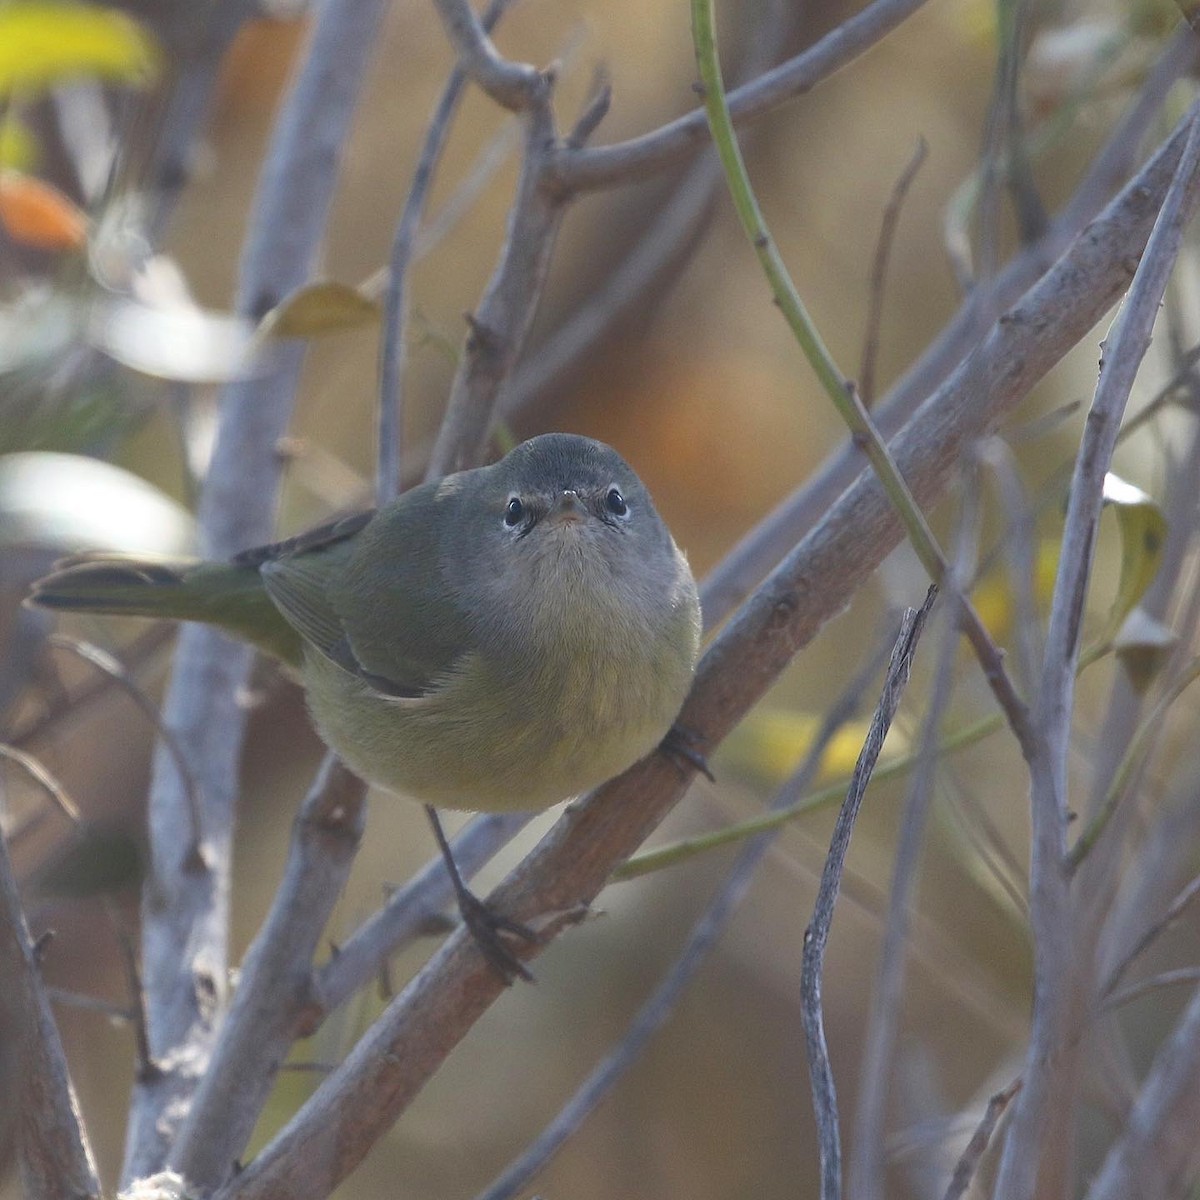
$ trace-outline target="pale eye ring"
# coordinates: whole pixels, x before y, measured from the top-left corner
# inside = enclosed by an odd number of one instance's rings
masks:
[[[605,505],[608,511],[618,517],[626,517],[630,511],[621,491],[614,485],[609,490],[605,499]]]
[[[524,505],[519,497],[514,496],[509,499],[505,509],[504,522],[509,529],[516,527],[523,519],[525,515]]]

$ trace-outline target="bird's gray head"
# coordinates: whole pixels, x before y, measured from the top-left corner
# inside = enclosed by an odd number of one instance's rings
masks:
[[[682,560],[644,485],[630,466],[611,447],[591,439],[569,434],[546,434],[519,445],[501,461],[474,474],[470,491],[476,558],[470,572],[482,584],[489,604],[515,618],[514,605],[549,618],[566,618],[565,608],[577,609],[583,615],[609,607],[639,612],[660,606],[674,586]]]

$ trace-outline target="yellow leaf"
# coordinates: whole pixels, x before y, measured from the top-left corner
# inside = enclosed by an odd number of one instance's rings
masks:
[[[1011,631],[1015,616],[1016,600],[1008,564],[1001,561],[987,573],[972,592],[972,601],[984,625],[993,638],[1003,641]],[[1060,541],[1045,537],[1038,544],[1035,557],[1033,587],[1035,605],[1039,612],[1044,611],[1052,597],[1060,550]]]
[[[0,170],[8,168],[28,171],[37,164],[39,157],[37,142],[27,127],[10,114],[0,124]]]
[[[307,286],[294,293],[264,318],[262,331],[276,337],[292,337],[305,338],[357,328],[376,323],[380,313],[380,305],[352,287],[336,282],[328,281]]]
[[[66,79],[89,77],[133,85],[144,85],[156,74],[159,55],[150,37],[129,17],[116,11],[83,4],[19,1],[0,5],[0,96],[39,90]]]
[[[52,185],[17,171],[0,171],[0,222],[14,241],[43,250],[55,251],[81,248],[86,241],[88,225],[86,215],[68,198]]]
[[[1104,504],[1115,512],[1121,544],[1121,558],[1118,588],[1106,624],[1102,642],[1111,640],[1140,601],[1152,582],[1160,565],[1166,540],[1167,524],[1165,516],[1158,504],[1145,493],[1114,474],[1110,473],[1105,478],[1103,492]]]
[[[726,737],[716,756],[718,770],[726,769],[771,787],[780,785],[794,772],[811,748],[822,726],[823,717],[812,713],[780,709],[770,710],[760,709],[754,711]],[[847,777],[852,773],[869,728],[865,720],[846,723],[832,738],[823,755],[816,783]],[[899,736],[894,729],[886,743],[883,760],[895,755]]]

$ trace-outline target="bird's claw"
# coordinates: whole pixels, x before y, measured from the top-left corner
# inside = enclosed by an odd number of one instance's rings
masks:
[[[529,983],[534,981],[534,976],[506,944],[502,935],[507,935],[533,945],[540,940],[535,932],[526,925],[497,912],[467,889],[458,896],[459,909],[464,924],[489,965],[508,987],[517,977]]]
[[[702,774],[711,782],[715,782],[715,777],[704,754],[697,746],[702,740],[697,733],[678,724],[673,724],[661,741],[659,748],[661,752],[674,760],[677,766],[689,765]]]

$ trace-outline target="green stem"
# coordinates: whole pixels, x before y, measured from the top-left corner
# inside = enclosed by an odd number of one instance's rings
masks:
[[[717,848],[778,827],[809,812],[836,802],[844,796],[851,778],[847,776],[809,794],[792,805],[724,827],[711,833],[661,846],[633,857],[615,871],[610,878],[613,882],[626,881],[684,861]],[[1004,727],[1004,716],[995,713],[946,738],[937,749],[939,755],[965,749]],[[872,782],[884,781],[898,776],[912,768],[918,760],[919,752],[914,752],[877,767],[872,776]]]
[[[693,35],[708,120],[738,216],[755,250],[778,305],[824,389],[833,402],[857,445],[863,449],[888,497],[900,515],[921,562],[935,583],[941,584],[946,572],[946,559],[912,493],[853,386],[839,370],[802,301],[767,226],[751,184],[733,128],[718,60],[714,26],[713,0],[692,0]]]

